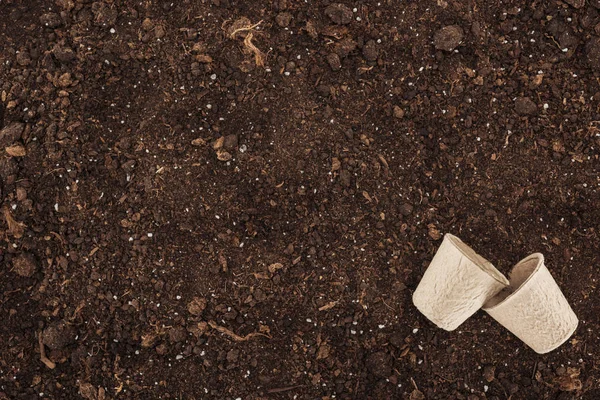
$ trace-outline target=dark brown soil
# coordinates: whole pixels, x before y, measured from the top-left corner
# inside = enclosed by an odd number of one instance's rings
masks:
[[[138,0],[0,0],[0,194],[2,214],[0,225],[0,399],[513,399],[600,399],[600,301],[598,295],[600,131],[600,2],[596,0],[537,1],[371,0],[343,1]],[[582,322],[572,339],[553,353],[539,356],[481,312],[452,333],[437,329],[413,308],[410,297],[445,232],[455,233],[505,273],[518,260],[533,252],[544,252],[549,267]]]

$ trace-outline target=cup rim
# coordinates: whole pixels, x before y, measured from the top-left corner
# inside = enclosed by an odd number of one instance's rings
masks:
[[[507,287],[510,283],[508,279],[499,271],[493,266],[493,264],[483,257],[479,255],[471,248],[467,245],[458,237],[450,233],[446,233],[444,239],[449,241],[453,246],[456,249],[464,256],[468,259],[481,270],[493,279]],[[488,265],[485,265],[476,257],[478,257],[485,261]]]
[[[528,285],[528,284],[542,267],[544,264],[544,258],[543,254],[539,253],[533,253],[518,262],[513,268],[514,269],[519,265],[526,262],[530,261],[532,259],[537,259],[537,263],[535,267],[529,276],[516,288],[504,299],[498,303],[492,306],[488,307],[483,306],[484,311],[491,311],[501,307],[506,304],[512,299],[518,295],[522,288]]]

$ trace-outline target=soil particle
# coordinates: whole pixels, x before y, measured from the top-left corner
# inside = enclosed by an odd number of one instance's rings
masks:
[[[381,378],[386,378],[390,376],[392,372],[392,369],[390,364],[391,360],[390,356],[386,353],[382,351],[376,352],[368,356],[366,361],[366,365],[369,371],[374,375]]]
[[[22,51],[17,54],[16,59],[17,63],[21,66],[26,66],[30,65],[32,60],[30,55],[27,51]]]
[[[188,335],[187,330],[183,327],[179,326],[173,328],[169,330],[169,339],[172,343],[176,343],[183,342],[185,341]]]
[[[145,18],[142,23],[142,29],[147,32],[153,29],[155,25],[151,18]]]
[[[92,5],[92,11],[94,14],[94,24],[98,26],[111,26],[115,24],[118,16],[118,12],[116,6],[112,6],[107,4],[103,2],[94,2]]]
[[[548,399],[594,396],[594,358],[599,346],[586,329],[598,332],[594,260],[598,252],[599,191],[596,183],[598,136],[600,0],[588,0],[578,9],[564,2],[440,2],[348,1],[232,1],[0,0],[0,265],[7,264],[0,285],[0,313],[7,316],[0,326],[0,398],[92,398],[240,398],[373,399],[493,399],[520,398]],[[520,255],[542,250],[559,263],[548,266],[586,326],[538,365],[540,357],[484,315],[475,315],[457,332],[440,331],[416,310],[409,299],[445,232],[455,232],[505,272]],[[55,370],[41,362],[36,339],[44,341]],[[518,97],[532,99],[524,114],[516,112]],[[35,265],[18,266],[22,254],[35,255]],[[264,66],[256,61],[262,50]]]
[[[229,150],[233,150],[237,149],[238,145],[238,136],[235,134],[231,134],[224,137],[223,146],[224,149]]]
[[[487,365],[489,366],[485,366],[483,372],[484,379],[488,382],[492,382],[495,378],[495,366]]]
[[[592,37],[586,45],[586,53],[589,64],[592,69],[599,70],[600,68],[600,37]]]
[[[38,269],[37,261],[33,255],[26,253],[20,255],[13,259],[13,266],[14,272],[20,276],[25,277],[29,277],[33,276]]]
[[[373,61],[377,60],[378,55],[378,51],[377,44],[374,40],[369,40],[363,47],[362,52],[364,57],[369,61]]]
[[[236,348],[233,348],[227,352],[226,359],[229,363],[233,363],[237,362],[238,359],[240,354],[240,350]]]
[[[281,12],[283,13],[279,13],[276,17],[276,23],[281,27],[288,27],[292,19],[292,15],[290,13],[286,12]]]
[[[205,308],[206,308],[207,302],[204,298],[200,298],[196,297],[188,304],[188,312],[193,315],[196,316],[201,315]]]
[[[577,9],[582,8],[585,4],[585,0],[565,0],[568,4]]]
[[[12,184],[15,178],[14,175],[17,170],[17,164],[14,158],[7,158],[1,155],[0,160],[0,185],[4,180],[4,184]]]
[[[55,13],[47,13],[45,14],[44,14],[40,17],[40,21],[42,25],[53,29],[57,28],[62,25],[62,19],[61,19],[59,14]]]
[[[341,61],[339,56],[335,53],[329,53],[327,56],[327,61],[333,71],[339,71],[342,67]]]
[[[519,97],[515,102],[515,110],[518,114],[523,115],[533,115],[537,113],[537,106],[531,98],[527,97]]]
[[[357,46],[357,43],[353,40],[349,38],[346,38],[335,44],[334,48],[334,52],[342,59],[348,56],[351,52],[355,50]]]
[[[443,28],[437,31],[434,35],[434,45],[436,49],[450,52],[460,45],[463,40],[464,36],[463,30],[460,26],[456,25],[451,25]]]
[[[72,61],[76,58],[75,52],[70,48],[56,44],[54,48],[53,47],[52,53],[56,58],[56,59],[62,63],[68,63]]]
[[[47,328],[45,328],[42,335],[43,343],[49,348],[53,350],[59,350],[64,348],[75,342],[76,338],[76,332],[74,328],[63,320],[52,322]]]
[[[353,17],[353,13],[351,9],[347,6],[343,4],[339,3],[335,3],[328,6],[325,10],[325,14],[330,18],[333,23],[340,25],[345,25],[351,22]]]
[[[402,215],[406,217],[410,215],[413,211],[413,206],[409,203],[404,203],[400,206],[399,210]]]
[[[20,139],[25,127],[26,126],[22,123],[15,122],[3,128],[0,132],[0,149],[7,147],[14,143],[16,141]]]
[[[402,119],[403,118],[405,114],[404,110],[400,107],[396,105],[395,105],[393,109],[393,113],[394,117],[398,119]]]

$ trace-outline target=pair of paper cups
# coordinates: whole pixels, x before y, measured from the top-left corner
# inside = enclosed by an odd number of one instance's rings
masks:
[[[544,263],[544,256],[537,252],[522,260],[513,267],[508,279],[487,260],[479,255],[454,235],[446,234],[440,247],[426,271],[413,295],[413,302],[419,311],[440,328],[450,331],[455,329],[481,308],[502,325],[535,351],[542,354],[552,351],[565,342],[577,328],[578,320],[565,297]]]

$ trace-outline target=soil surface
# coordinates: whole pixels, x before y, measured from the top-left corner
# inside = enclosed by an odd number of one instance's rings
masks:
[[[336,3],[326,0],[138,0],[0,0],[0,318],[0,399],[484,399],[600,399],[599,245],[600,197],[600,2],[596,0],[537,1],[359,0]],[[446,232],[454,233],[504,272],[533,251],[545,253],[547,264],[581,321],[575,335],[556,351],[539,356],[481,311],[452,333],[438,329],[412,306],[411,295]]]

